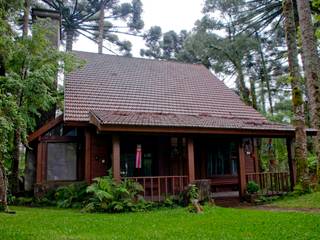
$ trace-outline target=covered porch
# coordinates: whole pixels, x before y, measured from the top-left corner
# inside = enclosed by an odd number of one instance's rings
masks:
[[[259,185],[261,194],[268,195],[282,194],[290,191],[295,181],[294,170],[295,166],[292,157],[292,138],[288,137],[286,139],[288,152],[288,168],[283,171],[261,171],[258,153],[257,155],[256,137],[233,135],[174,134],[144,133],[112,133],[100,133],[100,138],[109,139],[110,147],[105,147],[110,150],[110,164],[106,164],[111,167],[114,178],[118,181],[125,179],[131,179],[140,183],[144,188],[144,197],[149,200],[156,201],[161,201],[170,196],[176,196],[190,183],[194,183],[199,180],[204,180],[209,182],[211,191],[213,197],[229,196],[242,198],[246,190],[246,186],[249,181],[254,181]],[[137,167],[137,155],[141,150],[141,165]],[[87,174],[86,179],[91,182],[92,177]],[[107,168],[98,172],[106,172]],[[97,158],[91,156],[91,161]],[[91,162],[93,168],[95,164]],[[85,166],[89,166],[88,162]]]

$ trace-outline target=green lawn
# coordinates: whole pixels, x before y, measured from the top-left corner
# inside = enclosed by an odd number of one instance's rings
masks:
[[[113,214],[83,214],[76,210],[45,209],[35,208],[15,207],[16,215],[0,214],[0,239],[95,239],[319,239],[320,233],[320,214],[302,213],[273,212],[243,209],[231,209],[215,207],[205,209],[205,213],[201,214],[196,214],[188,213],[185,209],[163,210],[141,213]]]
[[[269,206],[274,206],[284,208],[301,208],[320,209],[320,192],[316,192],[314,193],[308,194],[297,197],[287,197],[281,200],[276,201],[273,203],[269,204]]]

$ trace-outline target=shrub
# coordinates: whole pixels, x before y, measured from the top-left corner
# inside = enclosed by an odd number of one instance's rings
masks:
[[[249,194],[253,194],[257,193],[260,189],[258,184],[257,183],[253,181],[249,181],[247,184],[247,185],[246,189]]]
[[[197,199],[199,195],[198,192],[198,188],[193,184],[189,184],[189,185],[185,187],[185,188],[179,195],[179,199],[178,201],[179,205],[184,206],[184,207],[191,203],[193,199]]]
[[[96,211],[101,212],[122,212],[139,211],[143,211],[149,209],[152,205],[144,200],[140,193],[143,192],[143,187],[138,183],[134,181],[130,180],[125,180],[119,183],[117,183],[113,180],[111,176],[105,176],[105,177],[94,178],[94,183],[87,187],[87,192],[91,194],[91,196],[83,210],[85,211],[92,212]]]
[[[298,196],[305,194],[311,193],[312,191],[311,187],[309,186],[311,185],[307,186],[303,186],[303,184],[301,183],[299,183],[295,185],[293,195]]]
[[[86,190],[88,184],[84,183],[74,183],[67,186],[60,187],[56,190],[55,197],[56,202],[58,207],[63,208],[80,208],[84,206],[84,202],[88,199],[88,194]]]

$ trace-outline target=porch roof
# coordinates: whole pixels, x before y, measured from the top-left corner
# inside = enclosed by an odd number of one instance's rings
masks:
[[[65,104],[64,121],[69,122],[91,122],[98,126],[115,126],[168,127],[173,128],[177,127],[219,129],[258,130],[292,133],[295,129],[291,126],[270,122],[255,109],[243,103],[238,95],[221,81],[202,65],[196,64],[187,64],[169,61],[152,60],[83,52],[73,52],[77,56],[86,61],[85,66],[67,75],[65,81]]]
[[[140,112],[139,113],[119,111],[90,111],[90,123],[94,124],[100,131],[107,130],[148,131],[153,133],[157,127],[160,131],[167,132],[180,132],[219,133],[264,135],[275,136],[294,136],[294,129],[292,126],[283,124],[273,123],[263,120],[257,121],[259,120],[253,121],[250,119],[228,118],[224,117],[217,117],[209,115],[197,115],[175,114],[152,113]],[[197,131],[191,131],[195,129]]]

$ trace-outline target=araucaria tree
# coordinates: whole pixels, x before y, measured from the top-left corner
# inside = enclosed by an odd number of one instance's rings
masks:
[[[309,0],[298,0],[297,3],[301,33],[302,47],[302,58],[307,86],[310,106],[311,112],[311,123],[313,128],[320,130],[320,67],[320,61],[318,53],[317,44],[315,36],[315,30],[312,22],[312,18]],[[314,145],[318,161],[317,172],[318,179],[320,176],[320,133],[319,130],[315,138]]]
[[[73,43],[77,36],[81,35],[93,41],[98,44],[98,52],[101,53],[103,48],[108,49],[113,52],[114,50],[103,45],[103,40],[107,41],[118,48],[118,51],[128,55],[131,50],[131,42],[119,40],[118,34],[133,35],[137,35],[139,31],[143,28],[144,24],[141,18],[142,8],[142,4],[140,0],[132,0],[131,3],[121,3],[116,0],[69,0],[65,1],[59,0],[41,0],[44,2],[52,9],[59,11],[62,16],[62,31],[63,35],[66,40],[66,51],[72,51]]]
[[[294,10],[292,0],[284,0],[283,5],[283,12],[287,46],[288,52],[289,73],[292,91],[293,119],[293,124],[295,127],[295,139],[298,144],[295,144],[295,158],[297,166],[297,179],[304,187],[308,188],[308,177],[307,154],[307,139],[305,127],[304,105],[302,88],[303,82],[300,73],[298,58],[297,37],[296,28],[294,18]]]

